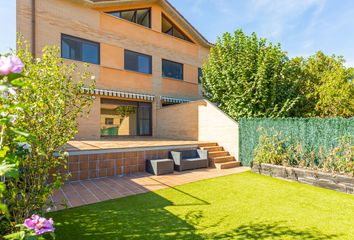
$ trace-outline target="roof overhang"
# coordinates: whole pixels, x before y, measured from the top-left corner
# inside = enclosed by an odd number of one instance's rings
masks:
[[[172,18],[180,24],[182,28],[190,34],[203,46],[208,48],[214,45],[208,41],[197,29],[193,27],[191,23],[185,18],[183,16],[179,11],[170,4],[168,0],[71,0],[80,3],[92,8],[97,8],[115,6],[122,6],[136,4],[159,3],[157,4],[161,5],[165,12],[169,14]]]

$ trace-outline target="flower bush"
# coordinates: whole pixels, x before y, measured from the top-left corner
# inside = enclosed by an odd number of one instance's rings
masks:
[[[41,58],[33,59],[29,50],[29,46],[21,41],[17,42],[18,49],[14,54],[1,56],[0,60],[1,84],[1,144],[0,161],[1,165],[0,172],[1,179],[0,192],[0,201],[3,205],[0,213],[1,223],[0,235],[22,231],[21,223],[29,216],[38,213],[42,214],[52,204],[49,200],[54,190],[59,189],[68,176],[66,169],[67,165],[67,154],[63,146],[77,134],[77,118],[89,111],[92,100],[91,96],[83,93],[83,86],[93,90],[94,84],[91,74],[87,70],[87,66],[83,67],[83,72],[78,72],[75,64],[68,64],[61,58],[57,47],[44,47]],[[35,218],[44,226],[49,226],[51,221],[46,221],[42,218]],[[6,175],[2,169],[8,169]]]
[[[55,229],[53,225],[54,223],[52,219],[52,218],[47,219],[38,215],[32,215],[31,218],[26,218],[23,224],[18,224],[17,226],[19,230],[19,231],[9,234],[4,237],[5,239],[14,240],[43,240],[48,239],[49,235],[52,239],[55,239],[55,235],[54,233]]]
[[[37,215],[32,215],[32,217],[31,218],[27,218],[24,222],[25,227],[29,229],[34,230],[36,235],[42,235],[43,233],[50,232],[54,232],[55,228],[53,226],[53,222],[52,218],[47,219],[43,217],[41,217]]]
[[[327,151],[321,146],[316,150],[308,148],[307,146],[301,143],[291,144],[290,141],[279,132],[272,135],[262,129],[259,130],[263,132],[259,139],[259,143],[255,149],[254,154],[253,164],[257,164],[266,163],[270,164],[313,169],[336,174],[345,174],[354,176],[354,148],[353,144],[354,140],[354,136],[343,136],[340,140],[337,146],[335,146]]]
[[[0,234],[3,234],[3,230],[9,228],[9,221],[10,217],[4,196],[7,187],[5,183],[6,179],[9,178],[18,179],[19,173],[18,165],[20,161],[27,153],[23,150],[23,146],[28,145],[27,142],[30,136],[24,129],[16,125],[17,117],[18,119],[17,112],[22,111],[27,105],[16,101],[17,90],[18,92],[26,84],[21,80],[22,76],[21,73],[24,66],[21,60],[17,56],[11,55],[0,56],[0,125],[1,123],[0,132],[0,213]],[[11,96],[15,101],[10,100]]]

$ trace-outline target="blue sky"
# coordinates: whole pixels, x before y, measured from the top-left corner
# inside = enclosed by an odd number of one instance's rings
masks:
[[[264,37],[273,42],[280,42],[284,50],[288,52],[291,57],[296,56],[308,56],[314,54],[317,50],[321,50],[328,54],[343,55],[347,61],[348,66],[354,66],[354,0],[169,0],[209,41],[214,42],[218,36],[227,31],[232,32],[236,29],[241,28],[247,33],[256,32],[259,36]],[[0,37],[0,52],[4,52],[10,47],[15,47],[15,0],[1,0],[0,11],[0,21],[2,24],[2,31]]]

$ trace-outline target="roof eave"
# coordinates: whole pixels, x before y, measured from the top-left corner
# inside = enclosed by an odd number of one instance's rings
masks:
[[[166,11],[171,14],[175,14],[177,18],[181,20],[182,25],[185,25],[185,27],[189,27],[189,29],[194,37],[195,37],[202,46],[209,48],[213,46],[213,44],[208,41],[187,19],[167,0],[110,0],[112,1],[107,0],[107,1],[103,0],[98,2],[95,2],[91,0],[71,0],[77,2],[78,2],[92,8],[94,7],[97,8],[113,6],[117,5],[132,4],[138,4],[142,2],[149,3],[159,2],[165,10]],[[169,10],[170,12],[167,11]]]

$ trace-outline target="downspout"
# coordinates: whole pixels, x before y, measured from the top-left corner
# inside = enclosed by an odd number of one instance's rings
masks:
[[[32,57],[35,58],[36,56],[36,21],[35,17],[36,5],[36,1],[34,0],[32,0],[32,45],[31,43],[32,47]]]

